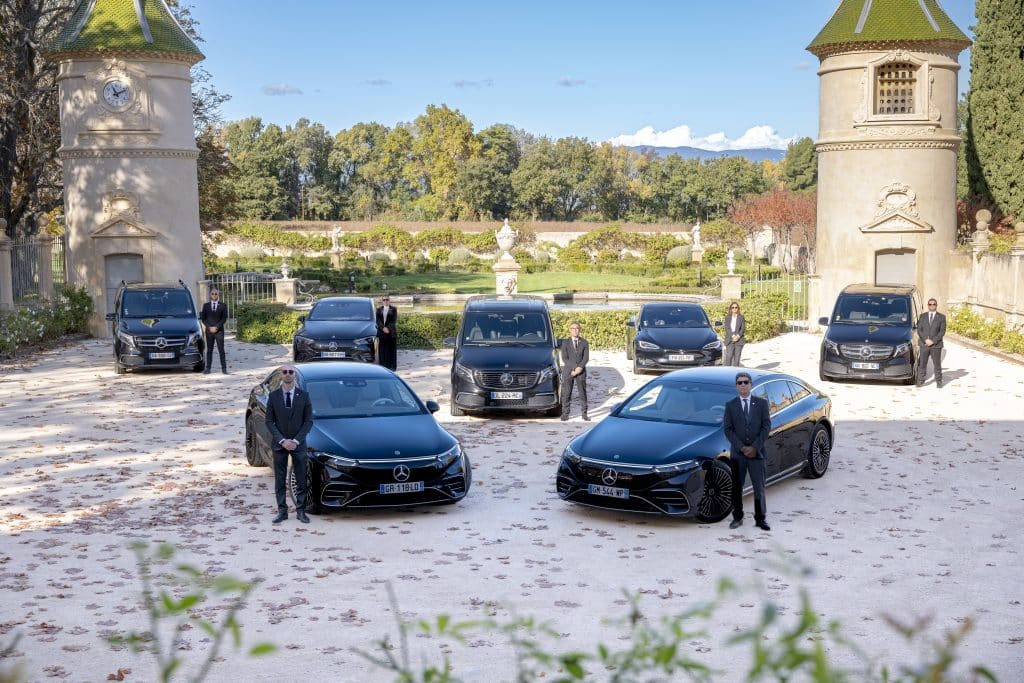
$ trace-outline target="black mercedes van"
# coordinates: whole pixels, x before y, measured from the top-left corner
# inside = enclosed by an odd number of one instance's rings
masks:
[[[116,295],[113,312],[106,314],[106,320],[111,322],[115,374],[123,374],[126,370],[183,368],[201,372],[204,368],[204,338],[191,292],[181,280],[176,284],[154,283],[121,283]]]
[[[454,346],[451,374],[451,415],[459,416],[468,411],[510,410],[542,412],[549,416],[561,415],[559,399],[559,341],[555,339],[546,303],[542,298],[533,296],[478,295],[466,300],[458,337],[444,339],[446,346]]]
[[[831,318],[819,318],[819,324],[828,327],[821,345],[819,374],[822,381],[847,378],[898,381],[908,384],[914,383],[916,370],[914,340],[914,332],[920,308],[919,296],[914,286],[856,284],[845,287],[838,295]]]

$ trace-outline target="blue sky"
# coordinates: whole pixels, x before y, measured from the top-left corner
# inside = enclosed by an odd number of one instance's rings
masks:
[[[389,126],[416,118],[430,104],[445,104],[464,113],[478,130],[499,122],[553,138],[572,136],[641,144],[689,145],[713,149],[765,146],[784,147],[788,139],[817,135],[817,59],[804,49],[830,17],[839,0],[675,0],[604,3],[561,0],[504,2],[308,0],[193,0],[193,13],[205,42],[201,44],[215,87],[233,97],[222,109],[227,121],[252,116],[285,126],[304,116],[335,133],[360,122],[374,121]],[[941,0],[942,7],[966,34],[974,23],[974,0]],[[969,50],[961,54],[960,90],[967,88]]]

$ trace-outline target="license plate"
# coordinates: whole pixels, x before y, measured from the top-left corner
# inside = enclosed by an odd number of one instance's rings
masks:
[[[346,358],[346,352],[342,351],[323,351],[319,354],[321,358]]]
[[[175,352],[153,352],[149,354],[149,358],[154,360],[159,359],[171,359],[175,358]]]
[[[868,370],[878,370],[880,366],[879,367],[879,363],[867,362],[852,362],[851,365],[853,369]]]
[[[696,359],[693,354],[670,354],[667,359],[671,362],[690,362]]]
[[[491,399],[517,400],[521,400],[523,397],[523,392],[491,392]]]
[[[424,491],[424,482],[409,482],[397,483],[379,484],[379,494],[390,494],[415,493]]]
[[[625,488],[604,486],[605,485],[588,485],[588,493],[592,495],[597,495],[622,499],[628,499],[629,495],[629,491]]]

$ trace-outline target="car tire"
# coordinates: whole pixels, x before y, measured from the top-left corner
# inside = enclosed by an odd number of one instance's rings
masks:
[[[252,418],[250,414],[246,419],[245,428],[245,454],[248,465],[255,467],[267,467],[268,463],[262,458],[259,449],[257,435],[252,423]]]
[[[460,417],[465,415],[465,411],[457,406],[455,399],[454,391],[451,395],[450,408],[450,414],[456,417]]]
[[[205,368],[205,361],[200,361],[200,362],[194,365],[192,369],[194,370],[192,371],[197,373],[202,372]]]
[[[829,465],[831,448],[831,437],[827,428],[819,423],[813,430],[807,454],[807,462],[801,473],[804,477],[814,479],[819,478],[825,474]]]
[[[635,358],[634,357],[632,367],[632,371],[634,375],[641,375],[645,373],[639,366]]]
[[[626,356],[627,360],[633,360],[634,356],[633,347],[631,342],[627,338],[626,349]]]
[[[562,409],[561,406],[557,406],[548,410],[544,412],[545,417],[551,418],[560,417],[562,413]]]
[[[316,488],[311,464],[307,464],[307,476],[308,498],[306,512],[312,514],[320,514],[323,510],[316,498],[314,492]],[[298,510],[297,497],[297,485],[293,469],[292,459],[290,456],[286,474],[286,486],[289,497],[294,507]]]
[[[114,371],[116,375],[124,375],[126,372],[126,367],[122,364],[115,358],[114,363]]]
[[[720,460],[711,460],[704,465],[704,488],[701,497],[696,506],[696,517],[700,522],[709,523],[715,523],[721,521],[733,511],[732,494],[733,482],[731,468],[724,462]]]

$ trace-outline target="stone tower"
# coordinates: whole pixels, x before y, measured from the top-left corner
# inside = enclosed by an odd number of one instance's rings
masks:
[[[57,40],[49,48],[48,58],[58,63],[63,177],[68,250],[67,260],[69,284],[84,286],[93,296],[96,312],[89,329],[97,337],[111,334],[103,316],[111,309],[119,281],[176,282],[181,278],[197,295],[197,283],[203,276],[198,207],[197,150],[193,125],[190,67],[204,57],[178,24],[163,0],[81,0]]]
[[[821,278],[820,297],[812,297],[811,319],[829,315],[837,293],[849,283],[915,284],[924,298],[936,297],[942,306],[947,299],[949,258],[956,238],[956,163],[960,139],[956,131],[958,54],[971,43],[934,0],[842,0],[831,18],[807,49],[820,59],[820,86],[818,152],[818,215],[816,265]]]

